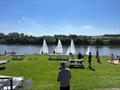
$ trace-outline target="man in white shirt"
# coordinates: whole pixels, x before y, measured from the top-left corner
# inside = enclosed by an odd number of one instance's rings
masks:
[[[60,81],[60,90],[70,90],[70,84],[71,74],[70,69],[66,68],[65,63],[66,62],[61,62],[60,66],[61,64],[61,66],[59,70],[57,81]]]

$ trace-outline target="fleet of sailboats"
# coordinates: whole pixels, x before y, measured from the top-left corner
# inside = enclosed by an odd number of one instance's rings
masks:
[[[42,44],[39,54],[48,54],[49,53],[48,50],[48,46],[46,40],[44,38],[43,42],[43,46]],[[55,50],[55,54],[63,54],[63,47],[60,39],[58,39],[58,42],[57,47],[56,45],[54,52]],[[74,42],[71,38],[71,41],[70,46],[69,46],[67,51],[66,54],[67,55],[69,55],[71,53],[72,54],[76,54],[75,45],[74,46]],[[89,55],[90,50],[90,46],[89,45],[85,54],[88,55]]]

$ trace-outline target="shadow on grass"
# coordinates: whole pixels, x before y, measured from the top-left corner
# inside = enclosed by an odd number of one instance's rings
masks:
[[[68,59],[47,59],[50,61],[68,61]]]
[[[68,66],[68,68],[73,69],[85,69],[85,67],[72,67]]]
[[[102,62],[98,62],[96,63],[102,64]]]
[[[0,71],[7,69],[5,68],[7,67],[4,66],[0,67]]]
[[[95,69],[91,67],[89,67],[90,70],[95,71]]]

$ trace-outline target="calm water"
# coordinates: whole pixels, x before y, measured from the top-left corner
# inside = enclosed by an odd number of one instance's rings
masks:
[[[5,50],[10,51],[14,51],[18,54],[38,54],[40,50],[41,45],[0,45],[0,53],[4,53]],[[96,49],[100,49],[99,50],[100,55],[105,56],[109,56],[111,52],[112,53],[115,53],[113,54],[118,55],[119,54],[120,56],[120,46],[91,46],[90,52],[91,50],[92,54],[95,54],[96,53]],[[87,47],[89,46],[76,46],[76,51],[77,53],[80,52],[83,54],[85,54],[87,50]],[[54,50],[55,46],[48,46],[49,48],[49,53],[53,53],[53,48]],[[68,46],[63,46],[64,54],[65,54],[68,48]]]

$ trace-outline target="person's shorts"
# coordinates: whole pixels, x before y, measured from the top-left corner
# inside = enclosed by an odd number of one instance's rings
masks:
[[[91,63],[91,60],[88,60],[88,63]]]
[[[70,86],[66,87],[60,87],[60,90],[70,90]]]

